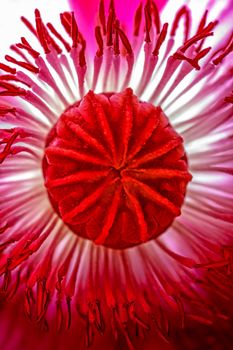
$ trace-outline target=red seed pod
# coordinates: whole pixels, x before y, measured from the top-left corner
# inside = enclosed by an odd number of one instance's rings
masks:
[[[109,247],[120,249],[136,245],[154,238],[166,230],[176,216],[180,214],[180,208],[183,203],[187,183],[192,179],[187,170],[187,160],[182,144],[182,140],[169,124],[161,109],[145,102],[140,102],[129,88],[123,92],[118,94],[99,95],[89,92],[79,103],[68,109],[62,115],[50,133],[45,150],[44,167],[45,183],[53,206],[65,223],[78,235]]]

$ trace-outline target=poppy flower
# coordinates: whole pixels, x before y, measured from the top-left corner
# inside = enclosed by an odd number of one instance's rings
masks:
[[[232,283],[229,277],[232,264],[233,200],[232,181],[232,128],[233,104],[232,64],[233,38],[231,24],[233,1],[202,1],[198,6],[196,1],[139,2],[135,1],[116,2],[99,0],[85,4],[80,1],[70,1],[71,10],[60,13],[60,22],[45,22],[39,9],[35,9],[35,18],[20,17],[29,33],[11,46],[11,51],[0,64],[0,215],[0,258],[2,322],[4,350],[16,350],[23,348],[73,349],[92,346],[103,349],[131,349],[174,348],[177,328],[183,328],[187,324],[208,326],[217,320],[227,320],[232,314],[229,305]]]

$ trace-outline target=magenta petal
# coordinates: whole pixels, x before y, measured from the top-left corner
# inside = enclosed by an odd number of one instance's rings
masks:
[[[91,0],[87,1],[79,0],[69,0],[71,8],[74,10],[78,24],[80,29],[88,40],[88,45],[92,50],[95,48],[94,35],[94,28],[98,12],[99,4],[100,0]],[[129,35],[132,31],[132,26],[135,12],[140,3],[146,1],[136,0],[116,0],[115,5],[117,15],[123,26],[123,27],[128,28]],[[166,4],[167,0],[157,0],[156,3],[160,10],[165,4]],[[105,0],[105,8],[108,9],[110,0]]]

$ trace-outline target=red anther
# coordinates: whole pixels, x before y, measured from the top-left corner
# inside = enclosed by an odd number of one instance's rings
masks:
[[[44,25],[44,31],[46,39],[49,45],[52,45],[53,47],[57,52],[57,54],[61,54],[62,53],[62,49],[61,48],[56,42],[50,35],[46,27]]]
[[[200,34],[203,30],[205,28],[208,12],[208,10],[206,10],[202,17],[197,30],[197,34]]]
[[[113,44],[113,25],[115,18],[115,14],[111,8],[110,9],[107,22],[107,46],[112,46]]]
[[[0,141],[0,144],[6,144],[2,152],[0,152],[0,163],[1,165],[6,158],[6,157],[12,153],[12,149],[11,149],[16,139],[19,135],[17,131],[16,133],[13,129],[12,134],[12,135],[7,138]],[[1,87],[1,82],[0,85]]]
[[[137,9],[135,13],[134,22],[134,36],[138,36],[139,34],[141,24],[142,20],[142,4],[141,2]]]
[[[63,26],[69,36],[71,35],[71,16],[69,12],[65,12],[60,14],[60,19]]]
[[[22,50],[20,49],[15,45],[11,45],[10,48],[12,51],[22,58],[24,62],[30,63],[29,59],[28,58]]]
[[[101,26],[101,27],[103,31],[103,35],[106,35],[106,26],[105,13],[104,0],[100,0],[99,9],[99,19]]]
[[[64,18],[67,23],[69,23],[70,27],[71,25],[72,17],[71,12],[67,11],[63,13]]]
[[[80,31],[78,33],[78,40],[79,44],[82,44],[83,41],[85,41],[84,37]]]
[[[196,61],[195,60],[195,59],[190,58],[184,55],[184,54],[180,52],[176,52],[173,56],[175,59],[187,61],[189,63],[196,69],[199,70],[200,68],[200,67]]]
[[[32,311],[33,307],[32,304],[36,303],[35,302],[34,296],[31,288],[27,288],[25,292],[25,301],[24,306],[26,315],[31,319],[32,315]]]
[[[119,43],[119,30],[118,32],[120,25],[120,24],[119,20],[116,20],[115,23],[115,30],[114,45],[114,53],[115,55],[119,55],[120,54]]]
[[[16,86],[9,83],[3,82],[0,81],[0,87],[7,89],[4,91],[0,91],[0,95],[3,96],[17,96],[26,95],[26,90],[25,90],[21,88]]]
[[[44,51],[46,54],[50,52],[46,38],[45,30],[44,25],[42,21],[40,13],[38,9],[36,9],[35,12],[36,27],[37,31],[37,35],[42,47],[43,47]]]
[[[207,55],[211,49],[211,47],[208,47],[197,53],[197,55],[193,58],[189,58],[185,56],[182,52],[177,52],[172,56],[175,58],[181,60],[185,60],[191,64],[195,69],[200,70],[200,67],[198,63],[200,59],[201,59]]]
[[[41,18],[39,10],[35,10],[36,24],[37,32],[37,36],[41,44],[44,49],[45,53],[49,53],[50,51],[48,45],[52,45],[59,55],[62,51],[58,44],[51,37],[48,32]],[[17,44],[17,48],[18,47],[22,49],[26,49],[30,55],[35,58],[39,57],[40,54],[32,48],[30,44],[27,42],[25,38],[23,38],[22,44]]]
[[[181,7],[179,11],[176,14],[176,16],[173,22],[173,27],[172,25],[171,33],[170,33],[172,37],[175,36],[176,32],[178,28],[179,22],[183,15],[185,15],[187,10],[186,6],[182,6],[184,7]]]
[[[184,41],[188,40],[189,36],[190,28],[190,20],[191,22],[190,18],[191,14],[190,16],[190,11],[191,10],[187,9],[185,19],[185,32]]]
[[[154,1],[150,1],[151,6],[151,10],[153,14],[154,18],[154,23],[156,30],[157,34],[161,33],[160,32],[161,27],[160,18],[159,11],[155,2]]]
[[[199,24],[198,29],[196,34],[198,34],[202,33],[205,27],[208,13],[208,10],[206,10],[202,17],[202,18]],[[196,52],[199,52],[201,49],[205,41],[205,39],[203,39],[200,43],[196,50]]]
[[[177,52],[173,54],[173,58],[180,60],[184,60],[188,62],[193,66],[193,64],[195,64],[195,68],[198,66],[196,65],[198,64],[194,63],[193,59],[190,58],[186,56],[182,53],[181,52]]]
[[[103,40],[101,32],[101,30],[100,26],[96,26],[95,29],[95,37],[98,45],[98,49],[96,53],[96,56],[99,57],[103,56]]]
[[[31,32],[32,33],[37,37],[37,32],[36,30],[29,20],[23,16],[22,15],[21,20]]]
[[[232,103],[233,105],[233,91],[231,95],[226,97],[224,100],[224,101],[228,103]]]
[[[24,45],[26,50],[35,58],[39,57],[40,55],[41,54],[32,48],[32,47],[24,37],[22,37],[21,40],[22,44]]]
[[[195,58],[195,62],[196,60],[197,62],[204,57],[209,53],[212,47],[207,47],[209,48],[206,48],[199,52],[198,53]]]
[[[67,330],[70,329],[71,325],[72,318],[71,303],[71,299],[68,295],[68,297],[66,297],[67,311],[67,323],[66,328]]]
[[[118,28],[118,32],[123,45],[126,50],[128,54],[132,54],[133,52],[131,45],[128,38],[124,32],[121,28]]]
[[[84,67],[86,64],[85,52],[86,48],[86,42],[83,38],[81,44],[81,46],[82,46],[80,51],[79,54],[79,63],[80,67]]]
[[[77,23],[75,17],[74,12],[72,12],[71,25],[71,36],[73,43],[72,47],[77,48],[79,40],[78,39],[79,32],[78,29]]]
[[[233,40],[233,31],[228,39],[226,44],[223,44],[225,45],[221,47],[212,54],[211,58],[214,58],[218,53],[223,52],[225,51],[226,47],[228,47]]]
[[[19,43],[15,45],[18,47],[18,48],[26,50],[32,57],[36,59],[37,58],[40,56],[40,53],[34,50],[28,42],[23,36],[21,39],[21,42],[23,43]]]
[[[4,72],[8,72],[12,74],[16,74],[16,69],[15,68],[11,68],[11,67],[5,64],[1,63],[0,64],[0,69],[6,71]]]
[[[7,115],[5,114],[10,113],[14,115],[15,115],[16,111],[16,108],[7,106],[5,105],[0,105],[0,116]],[[0,234],[4,232],[8,226],[7,224],[6,226],[5,226],[2,228],[0,228]]]
[[[112,10],[113,14],[114,14],[114,18],[116,18],[116,16],[115,5],[114,0],[110,0],[109,10]]]
[[[204,28],[206,20],[205,15],[204,13],[203,20],[203,24],[202,24],[199,25],[199,30],[198,28],[197,34],[205,33],[209,32],[214,29],[214,28],[218,23],[218,21],[211,22],[205,27]],[[199,52],[201,49],[204,43],[206,38],[203,38],[200,43],[196,50],[196,52]],[[207,10],[206,13],[206,17],[208,13],[208,11]],[[202,25],[202,29],[201,26],[201,25]]]
[[[48,28],[51,32],[57,39],[61,41],[61,42],[64,46],[68,52],[72,49],[71,48],[69,44],[62,36],[55,28],[51,23],[48,23],[47,26]]]
[[[203,32],[209,32],[213,30],[214,28],[218,23],[217,19],[216,21],[212,22],[209,23],[203,30]]]
[[[150,8],[148,3],[147,3],[144,8],[144,12],[146,25],[146,35],[145,42],[149,43],[150,42],[151,42],[150,36],[150,32],[152,25],[152,21]]]
[[[39,280],[37,283],[37,297],[36,302],[37,300],[36,307],[36,320],[39,321],[40,321],[44,314],[46,303],[46,281],[44,278],[43,280]]]
[[[193,62],[190,62],[193,66],[195,68],[198,70],[200,70],[201,67],[199,65],[199,60],[203,58],[210,52],[211,48],[212,47],[207,47],[209,48],[206,48],[197,53],[196,57],[191,61]]]
[[[30,71],[34,73],[39,73],[39,68],[29,63],[24,62],[16,60],[16,59],[11,56],[7,55],[6,54],[5,58],[7,61],[13,63]]]
[[[203,32],[203,33],[195,35],[184,43],[184,44],[180,49],[180,51],[184,53],[189,47],[201,40],[207,37],[212,36],[213,36],[213,32]]]
[[[185,17],[185,37],[184,41],[186,41],[188,40],[190,25],[190,13],[189,9],[185,6],[184,6],[180,8],[180,9],[177,13],[174,21],[173,24],[171,32],[171,36],[174,37],[178,28],[179,24],[180,21],[182,17]]]
[[[105,326],[104,323],[103,316],[101,310],[101,306],[99,301],[96,301],[93,306],[93,312],[95,320],[95,325],[98,331],[103,334]]]
[[[156,56],[158,56],[159,55],[159,51],[162,45],[166,38],[168,29],[168,23],[165,23],[163,26],[162,30],[157,40],[155,48],[153,52],[151,53]]]
[[[86,45],[85,41],[81,33],[78,29],[78,28],[74,15],[74,13],[65,12],[60,15],[61,21],[62,24],[68,34],[71,38],[73,43],[72,45],[75,49],[78,45],[79,44],[81,44],[82,48],[81,49],[81,60],[83,63],[85,58],[84,55]]]
[[[0,75],[0,80],[7,81],[14,81],[19,82],[27,86],[27,87],[31,87],[31,85],[30,85],[24,81],[18,78],[14,75],[2,75],[1,77]]]
[[[13,282],[12,280],[11,290],[9,292],[8,296],[8,300],[13,299],[13,298],[17,292],[20,285],[20,279],[21,271],[18,271],[18,272],[15,279],[14,280]]]
[[[217,65],[223,61],[225,57],[227,57],[233,50],[233,39],[232,37],[230,43],[227,44],[223,53],[219,55],[216,59],[213,60],[213,64],[216,65]]]

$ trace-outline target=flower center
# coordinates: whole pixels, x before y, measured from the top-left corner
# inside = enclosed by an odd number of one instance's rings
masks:
[[[102,245],[117,249],[122,249],[140,244],[156,237],[165,231],[171,224],[176,216],[180,215],[180,209],[183,203],[187,184],[191,179],[187,166],[187,160],[181,138],[174,130],[160,107],[155,107],[151,104],[139,101],[130,88],[120,93],[95,94],[91,91],[80,101],[69,108],[62,114],[48,136],[43,163],[43,168],[46,186],[50,200],[55,210],[69,228],[77,235]]]

